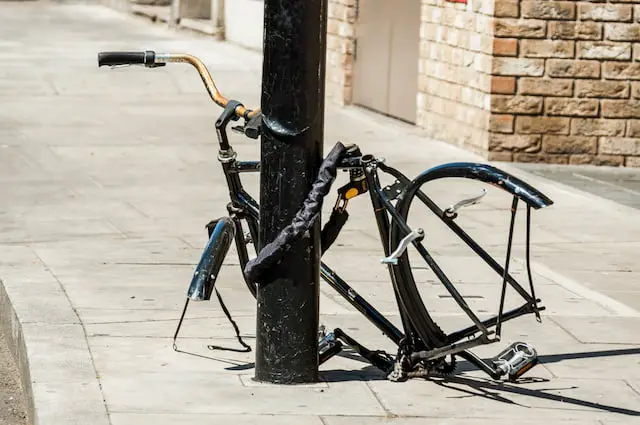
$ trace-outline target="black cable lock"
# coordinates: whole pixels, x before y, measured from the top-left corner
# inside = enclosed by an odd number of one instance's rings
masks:
[[[274,241],[264,246],[259,252],[257,257],[249,261],[244,270],[245,277],[251,282],[259,282],[267,272],[280,260],[296,241],[300,240],[312,226],[320,213],[323,199],[328,193],[336,177],[338,165],[347,150],[343,144],[338,142],[329,153],[321,164],[318,176],[302,206],[290,224],[283,229]],[[348,214],[333,214],[322,233],[322,252],[324,253],[335,240],[340,230],[348,218]]]

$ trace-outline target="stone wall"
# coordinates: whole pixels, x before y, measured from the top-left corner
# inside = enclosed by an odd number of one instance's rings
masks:
[[[328,7],[327,38],[326,92],[327,96],[331,98],[333,102],[343,105],[352,103],[352,81],[355,40],[356,0],[329,0]]]
[[[492,17],[494,0],[470,0],[468,4],[456,3],[444,0],[422,0],[421,19],[422,17],[419,70],[418,116],[417,125],[426,128],[430,136],[460,146],[478,153],[486,153],[488,149],[488,131],[491,124],[491,99],[492,77],[493,21]],[[498,85],[497,90],[509,90],[502,87],[508,82],[495,77],[493,84]],[[501,44],[499,48],[504,49],[513,47]]]
[[[528,162],[640,166],[640,144],[637,139],[640,133],[640,56],[640,1],[623,0],[603,1],[562,1],[496,0],[493,75],[500,81],[501,91],[494,90],[491,101],[492,121],[488,156],[493,159]]]

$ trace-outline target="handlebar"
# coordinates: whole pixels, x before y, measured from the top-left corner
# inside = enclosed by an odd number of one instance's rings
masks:
[[[151,51],[146,51],[144,52],[102,52],[98,54],[98,62],[99,66],[107,65],[108,66],[128,65],[137,64],[149,66],[155,64],[155,53]]]
[[[102,52],[98,54],[98,66],[141,65],[152,68],[166,65],[168,63],[188,63],[196,68],[212,100],[218,105],[222,107],[226,107],[229,100],[219,92],[210,73],[202,61],[194,56],[186,54],[173,54],[159,53],[157,54],[153,51],[146,51],[142,52]],[[248,120],[258,115],[260,111],[259,109],[252,110],[247,108],[242,105],[238,105],[235,110],[236,115]]]

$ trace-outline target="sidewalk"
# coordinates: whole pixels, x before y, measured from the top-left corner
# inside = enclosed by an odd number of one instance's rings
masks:
[[[640,172],[637,168],[586,166],[561,166],[546,164],[518,164],[517,166],[525,171],[556,181],[564,183],[576,188],[636,209],[640,209]]]
[[[539,296],[547,307],[541,326],[530,317],[506,324],[504,341],[525,340],[536,346],[543,364],[533,369],[526,384],[496,384],[462,363],[459,376],[447,381],[414,380],[400,384],[387,381],[369,365],[347,357],[336,357],[323,366],[321,384],[288,387],[253,383],[253,355],[207,351],[208,342],[236,347],[232,331],[216,302],[192,304],[179,347],[198,356],[173,352],[170,343],[193,269],[206,240],[205,223],[225,213],[227,191],[216,156],[213,122],[220,110],[208,100],[197,74],[189,67],[97,69],[98,50],[152,50],[193,53],[206,61],[222,93],[251,105],[258,104],[261,58],[255,53],[185,32],[176,32],[98,6],[29,2],[0,4],[0,270],[0,322],[13,334],[12,349],[18,358],[36,425],[113,425],[244,424],[376,425],[533,423],[595,425],[640,423],[640,212],[500,163],[500,167],[526,180],[556,201],[551,208],[533,213],[532,258]],[[327,108],[326,150],[337,140],[356,143],[410,175],[442,162],[480,160],[474,155],[422,137],[420,130],[356,108]],[[351,219],[325,260],[385,314],[394,312],[391,288],[379,259],[382,253],[366,198],[350,202]],[[475,309],[496,311],[498,283],[462,248],[427,221],[427,239],[446,272],[450,271]],[[391,349],[381,335],[323,283],[321,298],[321,321],[330,328],[340,326],[371,347]],[[244,288],[233,250],[217,283],[249,344],[255,346],[255,302]],[[476,234],[502,259],[506,232],[494,230],[506,224],[509,199],[495,192],[487,201],[463,213]],[[441,287],[434,286],[427,304],[447,330],[464,323]],[[258,143],[234,137],[233,144],[241,158],[259,158]],[[456,199],[475,191],[472,183],[452,195],[446,188],[434,187],[435,196]],[[480,355],[495,355],[503,345],[479,350]],[[346,263],[345,256],[357,253],[358,263]],[[498,218],[491,211],[497,204],[505,211]],[[257,194],[257,180],[247,186]]]

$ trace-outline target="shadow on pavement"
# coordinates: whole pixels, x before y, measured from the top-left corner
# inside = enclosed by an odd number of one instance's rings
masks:
[[[628,348],[626,349],[621,349],[607,350],[584,352],[543,355],[539,356],[539,364],[556,363],[569,360],[590,358],[607,357],[611,356],[640,355],[640,348]],[[458,363],[456,368],[457,372],[465,372],[477,370],[477,367],[466,361]]]
[[[534,383],[553,382],[543,378],[521,378],[517,384],[510,384],[503,381],[495,381],[456,376],[443,376],[434,373],[430,380],[440,385],[466,393],[470,396],[479,396],[511,404],[519,404],[494,391],[503,391],[536,397],[618,413],[634,416],[640,416],[640,411],[631,410],[548,393],[543,390],[532,390],[517,385],[524,385]],[[386,376],[382,372],[355,353],[345,350],[337,356],[367,364],[368,365],[360,369],[348,370],[340,369],[320,371],[321,380],[328,382],[362,381],[385,380]],[[587,352],[567,353],[539,356],[540,364],[561,362],[566,360],[640,354],[640,348],[630,348],[626,349],[606,350]],[[236,363],[223,359],[210,357],[178,350],[180,352],[232,364],[234,365],[224,369],[231,371],[242,371],[254,368],[256,363]],[[457,365],[456,372],[465,372],[477,370],[475,366],[464,360]],[[452,383],[466,384],[470,389],[447,386]],[[555,388],[552,390],[574,389],[579,387],[574,386],[565,388]],[[472,389],[480,391],[475,393]]]
[[[457,377],[452,377],[441,381],[432,380],[437,384],[448,389],[459,391],[465,394],[460,396],[460,398],[469,397],[480,397],[495,401],[527,407],[508,398],[508,393],[528,396],[539,399],[544,399],[554,401],[561,403],[561,407],[567,409],[570,405],[590,408],[608,412],[621,414],[631,416],[640,416],[640,411],[584,400],[564,395],[553,394],[547,391],[552,391],[576,389],[580,387],[576,386],[562,388],[532,389],[503,382],[484,380],[475,378]],[[460,388],[452,384],[461,384],[467,388]]]
[[[589,358],[630,355],[636,354],[640,354],[640,348],[630,348],[628,349],[606,350],[587,352],[569,353],[539,356],[540,363],[554,363],[566,360]]]
[[[327,382],[336,382],[380,380],[386,379],[385,375],[378,369],[371,365],[358,355],[347,350],[345,350],[336,356],[358,361],[367,365],[360,369],[347,370],[341,369],[328,370],[320,371],[321,380]],[[225,368],[225,370],[232,371],[243,371],[251,369],[255,367],[255,362],[239,363]],[[189,354],[210,359],[212,360],[230,362],[216,358],[203,356],[198,354],[181,351],[183,353]],[[328,361],[330,365],[331,360]]]
[[[218,357],[208,356],[193,352],[185,351],[175,347],[174,351],[178,353],[184,354],[213,361],[225,363],[233,366],[228,367],[226,370],[243,370],[252,368],[254,364],[253,363],[247,364],[242,363],[231,359],[226,359]],[[248,367],[246,366],[251,365]]]

